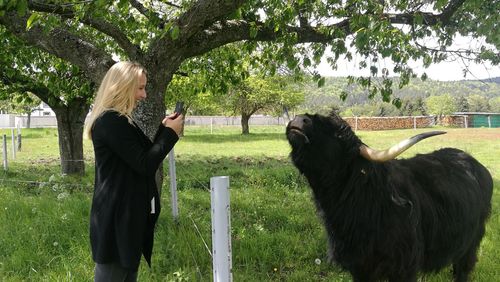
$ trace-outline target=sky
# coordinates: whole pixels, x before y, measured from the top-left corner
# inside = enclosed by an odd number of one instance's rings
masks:
[[[477,80],[483,80],[495,77],[500,77],[500,66],[492,66],[489,64],[472,64],[468,67],[470,71],[464,79],[463,75],[464,63],[457,61],[453,61],[451,62],[444,62],[437,64],[433,64],[428,68],[426,70],[421,62],[414,62],[410,65],[416,74],[420,75],[424,72],[426,73],[429,79],[443,81],[451,81],[468,79]],[[344,77],[350,75],[358,76],[362,75],[366,76],[369,75],[369,70],[359,70],[359,62],[354,59],[350,63],[346,60],[339,60],[337,70],[332,70],[328,63],[324,59],[316,69],[322,76],[342,76]],[[391,74],[395,74],[392,72],[393,64],[388,60],[378,64],[379,69],[385,67],[389,69]]]
[[[411,62],[410,67],[420,76],[424,71],[431,80],[449,81],[469,79],[476,80],[483,80],[495,77],[500,77],[500,66],[493,66],[490,64],[479,64],[469,63],[468,67],[470,72],[465,78],[463,77],[464,62],[450,59],[450,61],[437,64],[432,64],[429,68],[425,69],[422,62]],[[370,71],[366,69],[362,70],[359,69],[359,63],[362,59],[354,57],[351,62],[339,59],[337,70],[332,70],[325,58],[316,69],[322,76],[346,76],[350,75],[359,76],[368,76]],[[463,49],[476,50],[484,45],[489,45],[482,39],[473,39],[469,37],[459,36],[454,36],[454,44],[449,48],[454,50]],[[389,59],[379,62],[376,66],[380,69],[385,67],[390,71],[390,75],[395,75],[392,71],[394,64]],[[434,47],[432,41],[427,40],[424,45]]]

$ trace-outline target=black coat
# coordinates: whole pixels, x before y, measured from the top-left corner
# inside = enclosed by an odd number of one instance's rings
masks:
[[[174,130],[161,125],[152,143],[136,125],[128,123],[127,118],[113,111],[107,111],[96,120],[92,129],[92,138],[95,155],[95,185],[90,218],[90,236],[93,258],[96,263],[108,263],[115,262],[128,269],[137,270],[142,253],[150,266],[153,243],[153,231],[160,212],[160,203],[155,180],[155,174],[160,164],[177,141],[178,137]],[[154,197],[154,213],[152,213],[152,201]]]

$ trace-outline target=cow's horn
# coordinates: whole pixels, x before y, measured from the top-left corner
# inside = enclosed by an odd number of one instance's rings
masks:
[[[388,149],[383,151],[374,150],[365,145],[364,144],[360,146],[360,154],[365,158],[369,160],[380,162],[384,162],[393,159],[418,142],[429,137],[439,135],[447,133],[443,131],[432,131],[416,135],[408,139],[402,141]]]

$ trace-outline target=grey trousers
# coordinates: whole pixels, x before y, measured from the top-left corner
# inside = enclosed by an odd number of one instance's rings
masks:
[[[104,264],[100,264],[96,263],[95,270],[94,282],[137,282],[137,271],[133,272],[120,266],[120,265],[116,263]]]

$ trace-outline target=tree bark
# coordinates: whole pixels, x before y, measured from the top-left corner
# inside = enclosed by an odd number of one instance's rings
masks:
[[[249,134],[249,120],[251,116],[252,115],[242,114],[241,124],[242,126],[242,134],[246,135]]]
[[[89,110],[89,107],[84,99],[79,99],[77,98],[64,107],[57,107],[53,108],[56,115],[57,123],[61,170],[61,174],[71,174],[84,175],[85,171],[85,166],[83,152],[83,129],[86,116]]]

